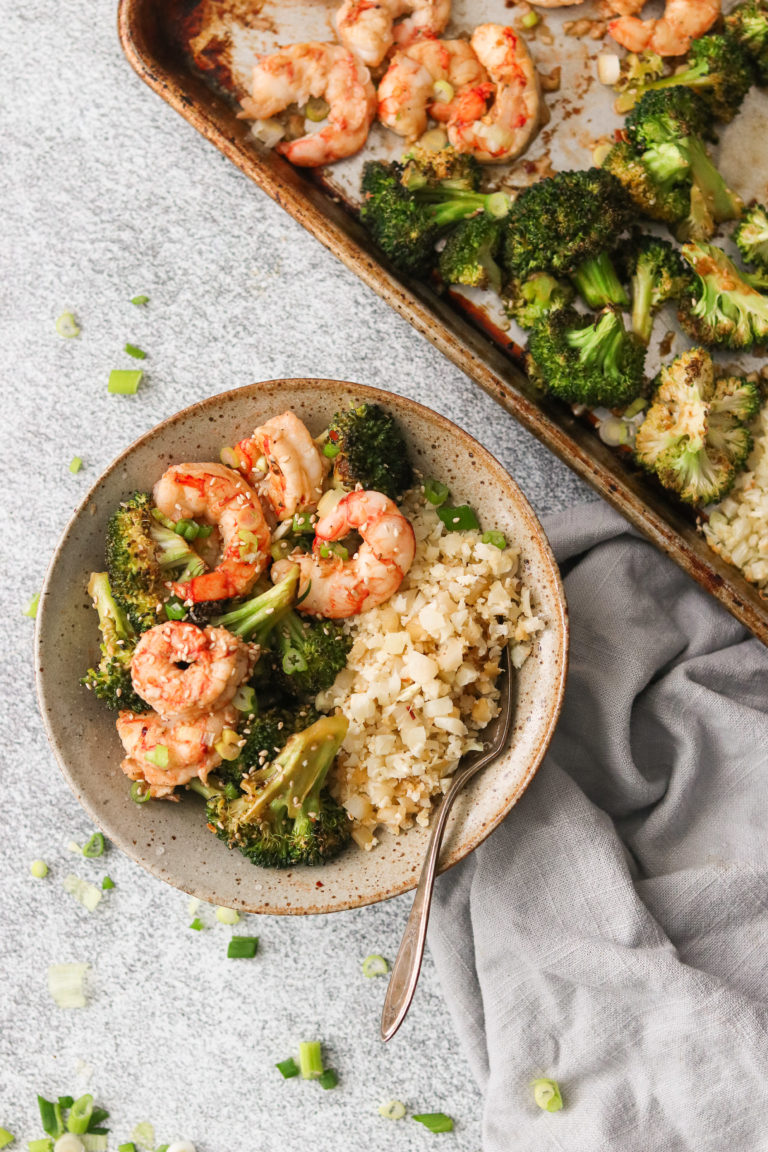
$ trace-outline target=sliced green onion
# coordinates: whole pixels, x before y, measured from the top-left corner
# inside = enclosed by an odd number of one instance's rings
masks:
[[[105,876],[102,882],[102,890],[111,890],[115,888],[115,883],[109,876]]]
[[[15,1138],[6,1128],[0,1128],[0,1149],[5,1148],[15,1140]]]
[[[559,1086],[555,1080],[543,1078],[538,1078],[531,1082],[535,1102],[538,1107],[549,1112],[555,1112],[563,1108],[563,1102]]]
[[[40,1139],[28,1142],[28,1152],[53,1152],[53,1141],[49,1138]]]
[[[364,976],[369,978],[381,976],[385,976],[389,971],[389,965],[386,959],[382,956],[378,954],[369,954],[362,962],[362,971]]]
[[[187,611],[182,602],[177,597],[172,597],[165,605],[165,612],[167,620],[182,620],[186,615]]]
[[[272,543],[270,547],[270,552],[272,559],[276,562],[287,557],[293,550],[293,544],[289,541],[285,539],[281,539]]]
[[[70,339],[76,337],[80,334],[80,329],[72,312],[63,312],[57,319],[55,323],[56,330],[59,335],[65,338]]]
[[[332,556],[337,556],[345,563],[349,558],[349,553],[347,548],[340,544],[335,542],[331,543],[323,542],[320,547],[319,553],[322,558],[329,558]]]
[[[187,519],[181,519],[174,524],[174,531],[185,539],[190,542],[194,541],[200,533],[200,528],[193,520]]]
[[[254,687],[243,685],[238,690],[233,699],[233,703],[236,709],[247,714],[255,714],[257,709],[256,697]]]
[[[35,619],[37,614],[40,598],[40,594],[35,594],[23,610],[23,614],[28,618]]]
[[[136,1152],[136,1145],[132,1142],[122,1143],[118,1148],[118,1152]]]
[[[479,522],[473,509],[467,505],[453,507],[445,506],[438,509],[438,516],[449,531],[463,531],[479,529]]]
[[[168,747],[162,744],[157,744],[144,753],[145,759],[157,767],[163,770],[167,769],[169,765],[169,752]]]
[[[523,16],[520,23],[523,28],[528,29],[535,27],[540,21],[540,15],[535,11],[531,10]]]
[[[405,1105],[400,1100],[391,1100],[381,1104],[378,1109],[379,1114],[383,1117],[392,1120],[398,1120],[403,1118],[406,1113]]]
[[[132,297],[130,302],[136,306],[141,306],[145,305],[149,302],[150,298],[146,295],[139,295]]]
[[[88,1131],[93,1113],[93,1096],[85,1093],[72,1104],[67,1118],[66,1125],[69,1132],[80,1135]]]
[[[102,891],[93,884],[70,873],[64,878],[63,885],[64,889],[86,908],[89,912],[93,912],[98,905],[102,898]]]
[[[216,908],[216,919],[221,923],[227,925],[236,925],[240,920],[240,914],[233,909],[220,906]]]
[[[241,794],[240,790],[233,782],[228,782],[223,789],[226,797],[231,800],[235,800],[239,798]]]
[[[137,780],[131,785],[130,792],[130,796],[133,801],[138,804],[142,804],[151,800],[151,793],[150,786],[145,780]]]
[[[485,206],[485,214],[495,219],[503,219],[509,214],[511,203],[509,196],[503,192],[497,192],[488,196]]]
[[[146,353],[138,347],[130,343],[126,343],[124,349],[125,352],[133,358],[142,360],[146,358]]]
[[[448,103],[453,100],[455,93],[453,86],[447,81],[440,79],[435,82],[433,86],[433,91],[435,98],[438,103]]]
[[[287,675],[291,675],[297,672],[307,671],[308,665],[304,655],[296,649],[292,648],[287,648],[284,653],[281,661],[283,670]]]
[[[74,1097],[67,1095],[63,1096],[59,1096],[58,1099],[59,1104],[62,1109],[66,1109],[71,1108],[74,1103]]]
[[[305,106],[304,111],[304,116],[312,122],[321,122],[328,118],[330,110],[330,105],[325,99],[318,97],[310,97]]]
[[[82,1135],[82,1144],[86,1152],[107,1152],[108,1148],[108,1136],[103,1133],[88,1132]]]
[[[62,1135],[64,1131],[61,1106],[57,1103],[53,1103],[38,1095],[37,1100],[43,1129],[47,1134],[55,1139]]]
[[[624,420],[614,417],[610,417],[601,421],[598,427],[598,434],[600,439],[609,446],[614,447],[618,447],[628,442],[629,436],[629,431],[627,425]]]
[[[413,1115],[413,1119],[427,1128],[430,1132],[434,1133],[449,1132],[453,1130],[453,1121],[450,1117],[443,1113],[433,1113]]]
[[[229,943],[227,953],[227,958],[244,958],[251,959],[255,957],[258,947],[258,938],[254,937],[234,936]]]
[[[294,535],[305,535],[310,534],[314,535],[314,514],[309,512],[295,513],[292,522],[291,530]]]
[[[432,479],[427,479],[424,485],[424,495],[428,502],[436,506],[443,504],[450,494],[449,488],[444,484],[439,481]]]
[[[203,930],[205,926],[203,922],[199,918],[195,917],[189,926],[191,930],[199,931]]]
[[[317,1040],[310,1042],[301,1042],[299,1046],[299,1062],[302,1079],[308,1080],[319,1079],[323,1072],[321,1045]]]
[[[108,383],[108,392],[112,394],[131,395],[135,395],[143,376],[143,370],[137,369],[135,370],[111,370]]]
[[[336,444],[329,440],[323,446],[322,451],[324,456],[329,459],[334,459],[340,453],[341,449],[340,445]]]
[[[101,832],[95,832],[89,839],[82,849],[83,856],[90,858],[96,858],[103,855],[106,847],[104,837]]]
[[[48,875],[49,871],[48,865],[41,859],[35,859],[30,866],[30,872],[33,877],[37,879],[43,879]]]
[[[134,1129],[132,1134],[134,1142],[148,1151],[146,1152],[153,1152],[155,1145],[155,1133],[153,1125],[149,1122],[140,1122]]]
[[[109,1112],[100,1107],[98,1108],[94,1108],[89,1127],[89,1132],[95,1132],[108,1131],[105,1129],[103,1130],[98,1127],[103,1121],[109,1118]]]
[[[338,1084],[338,1076],[334,1069],[325,1069],[317,1079],[319,1084],[323,1089],[327,1090],[335,1088]]]
[[[79,856],[83,855],[82,854],[82,846],[73,840],[68,841],[66,846],[67,850]]]
[[[501,550],[507,549],[507,542],[505,536],[499,531],[495,530],[491,530],[484,533],[481,537],[481,543],[491,545]]]
[[[639,397],[631,403],[624,413],[624,419],[630,419],[637,415],[645,409],[647,405],[647,401],[644,397]]]
[[[228,728],[224,728],[221,735],[221,739],[214,744],[215,751],[221,756],[222,760],[229,761],[233,761],[237,759],[240,754],[241,743],[238,734],[234,729]]]
[[[74,456],[69,465],[69,471],[73,474],[77,474],[81,469],[83,465],[82,457]]]
[[[284,1079],[294,1078],[299,1075],[299,1067],[293,1057],[290,1057],[285,1060],[277,1063],[275,1066],[280,1072]]]

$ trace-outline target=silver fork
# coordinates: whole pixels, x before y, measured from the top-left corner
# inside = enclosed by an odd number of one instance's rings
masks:
[[[442,840],[451,808],[456,797],[467,782],[477,773],[493,761],[505,747],[512,725],[512,708],[513,698],[508,649],[504,648],[502,656],[502,672],[504,681],[501,687],[500,712],[489,729],[489,737],[484,748],[463,757],[453,776],[451,784],[436,812],[427,852],[412,907],[390,978],[382,1014],[381,1035],[384,1041],[391,1039],[402,1024],[412,1001],[419,978],[425,944],[433,890]]]

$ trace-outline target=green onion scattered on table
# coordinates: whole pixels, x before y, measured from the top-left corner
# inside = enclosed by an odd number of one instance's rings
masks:
[[[108,392],[112,394],[133,395],[137,392],[138,388],[143,376],[143,370],[138,369],[134,370],[112,370],[109,375]]]
[[[317,1079],[319,1084],[323,1089],[327,1090],[335,1088],[338,1084],[338,1076],[334,1069],[325,1069]]]
[[[258,945],[258,938],[254,937],[234,936],[229,943],[227,953],[227,958],[246,958],[250,959],[256,956]]]
[[[302,1079],[319,1079],[324,1070],[322,1061],[321,1042],[313,1041],[311,1042],[301,1042],[299,1046],[299,1063]]]
[[[275,1066],[280,1072],[284,1079],[293,1078],[299,1075],[300,1069],[293,1057],[290,1057],[285,1060],[277,1063]]]
[[[67,1118],[67,1129],[72,1133],[80,1135],[88,1131],[93,1113],[93,1095],[85,1094],[73,1102]]]
[[[115,888],[115,883],[109,876],[105,876],[102,881],[102,890],[110,890]]]
[[[145,305],[149,302],[150,298],[146,295],[139,295],[132,297],[130,302],[136,306],[141,306]]]
[[[436,1113],[420,1114],[412,1116],[414,1120],[420,1123],[430,1131],[434,1133],[449,1132],[453,1130],[453,1121],[450,1117],[443,1113],[438,1112]]]
[[[199,931],[203,930],[205,926],[201,919],[195,917],[192,921],[189,926],[191,930]]]
[[[378,1109],[379,1114],[383,1117],[392,1120],[398,1120],[403,1118],[406,1113],[405,1105],[400,1100],[391,1100],[381,1104]]]
[[[5,1148],[15,1140],[15,1138],[6,1128],[0,1128],[0,1149]]]
[[[55,1139],[64,1133],[64,1125],[61,1106],[58,1102],[54,1103],[38,1095],[37,1099],[42,1127],[47,1134]]]
[[[85,977],[88,968],[88,964],[74,963],[49,966],[47,974],[49,992],[59,1008],[77,1008],[86,1006],[86,1000],[84,991]]]
[[[33,877],[37,879],[43,879],[48,875],[49,869],[45,861],[41,859],[35,859],[30,866],[30,872]]]
[[[216,909],[216,918],[220,923],[228,925],[234,925],[238,923],[240,919],[240,915],[236,910],[219,906]]]
[[[28,1142],[28,1152],[53,1152],[53,1140],[49,1138],[40,1139]]]
[[[80,328],[78,325],[74,316],[71,312],[63,312],[57,319],[55,324],[57,333],[66,339],[70,339],[78,336],[80,332]]]
[[[130,343],[126,343],[124,349],[125,352],[133,358],[142,360],[146,358],[146,353],[138,347]]]
[[[122,1144],[118,1146],[118,1152],[136,1152],[136,1148],[135,1144],[131,1142],[127,1142]]]
[[[453,507],[445,506],[438,508],[437,513],[441,521],[449,531],[479,530],[479,522],[473,509],[467,505]]]
[[[36,617],[40,599],[40,594],[35,594],[23,610],[23,614],[31,619],[35,619]]]
[[[385,976],[389,971],[389,965],[387,961],[383,956],[376,954],[369,954],[362,962],[362,971],[364,976],[369,978],[381,976]]]
[[[96,858],[103,855],[106,847],[104,837],[101,832],[95,832],[89,839],[82,849],[83,856],[90,858]]]
[[[75,456],[71,461],[69,465],[69,471],[73,474],[77,474],[81,470],[83,463],[82,458]]]
[[[88,912],[93,912],[98,905],[102,898],[102,891],[90,882],[82,879],[70,873],[63,880],[63,888],[86,908]]]
[[[534,1099],[538,1107],[549,1112],[554,1112],[563,1108],[563,1102],[560,1090],[556,1081],[544,1078],[537,1078],[531,1084],[534,1094]]]

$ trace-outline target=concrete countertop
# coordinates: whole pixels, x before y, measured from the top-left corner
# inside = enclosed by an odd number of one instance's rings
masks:
[[[0,130],[3,146],[0,270],[6,513],[0,585],[9,634],[0,673],[4,726],[2,786],[5,803],[1,900],[0,1124],[16,1134],[20,1146],[41,1135],[35,1097],[90,1092],[112,1113],[112,1151],[141,1119],[154,1122],[159,1144],[186,1136],[200,1152],[335,1152],[340,1148],[429,1149],[437,1138],[408,1119],[392,1124],[376,1114],[380,1101],[399,1097],[414,1111],[445,1110],[457,1123],[440,1147],[478,1152],[480,1099],[454,1035],[429,957],[408,1023],[387,1048],[377,1039],[384,981],[363,979],[359,960],[372,951],[394,958],[411,897],[362,910],[304,919],[248,917],[238,930],[260,936],[260,952],[253,962],[225,959],[230,929],[216,923],[212,908],[200,913],[211,927],[191,932],[187,900],[112,850],[102,861],[79,860],[65,846],[90,836],[90,824],[58,773],[37,712],[32,671],[33,626],[21,609],[41,584],[49,557],[75,505],[113,457],[152,425],[195,400],[253,380],[306,375],[356,380],[414,397],[461,424],[504,462],[540,514],[592,498],[588,489],[142,84],[121,57],[112,0],[31,0],[5,8]],[[297,1080],[283,1081],[272,1066],[308,1038],[321,1038],[342,1083],[331,1093]],[[45,988],[48,964],[76,960],[90,963],[88,1007],[71,1013],[56,1009]],[[145,380],[137,397],[110,396],[105,389],[110,368],[133,366],[121,350],[128,340],[148,351]],[[69,872],[95,880],[108,873],[117,884],[91,916],[64,892],[61,881]],[[71,310],[83,329],[76,341],[57,337],[54,319]],[[49,862],[48,879],[32,880],[28,864],[38,856]],[[139,292],[152,298],[144,310],[128,303]],[[76,454],[85,462],[77,476],[67,470]]]

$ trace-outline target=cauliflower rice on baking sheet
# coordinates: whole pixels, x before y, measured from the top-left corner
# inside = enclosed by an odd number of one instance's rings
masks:
[[[338,757],[330,790],[354,820],[353,836],[359,846],[370,850],[377,842],[375,830],[380,824],[395,832],[414,825],[428,826],[433,797],[446,792],[450,776],[464,752],[481,747],[480,731],[498,712],[499,690],[496,685],[502,648],[509,642],[512,668],[521,668],[545,624],[531,604],[531,596],[520,575],[520,550],[512,544],[502,549],[482,542],[480,531],[448,532],[420,490],[409,493],[401,508],[413,525],[417,544],[414,562],[399,589],[387,602],[358,616],[353,626],[354,641],[347,664],[330,689],[318,698],[319,707],[338,710],[349,720],[349,730]]]

